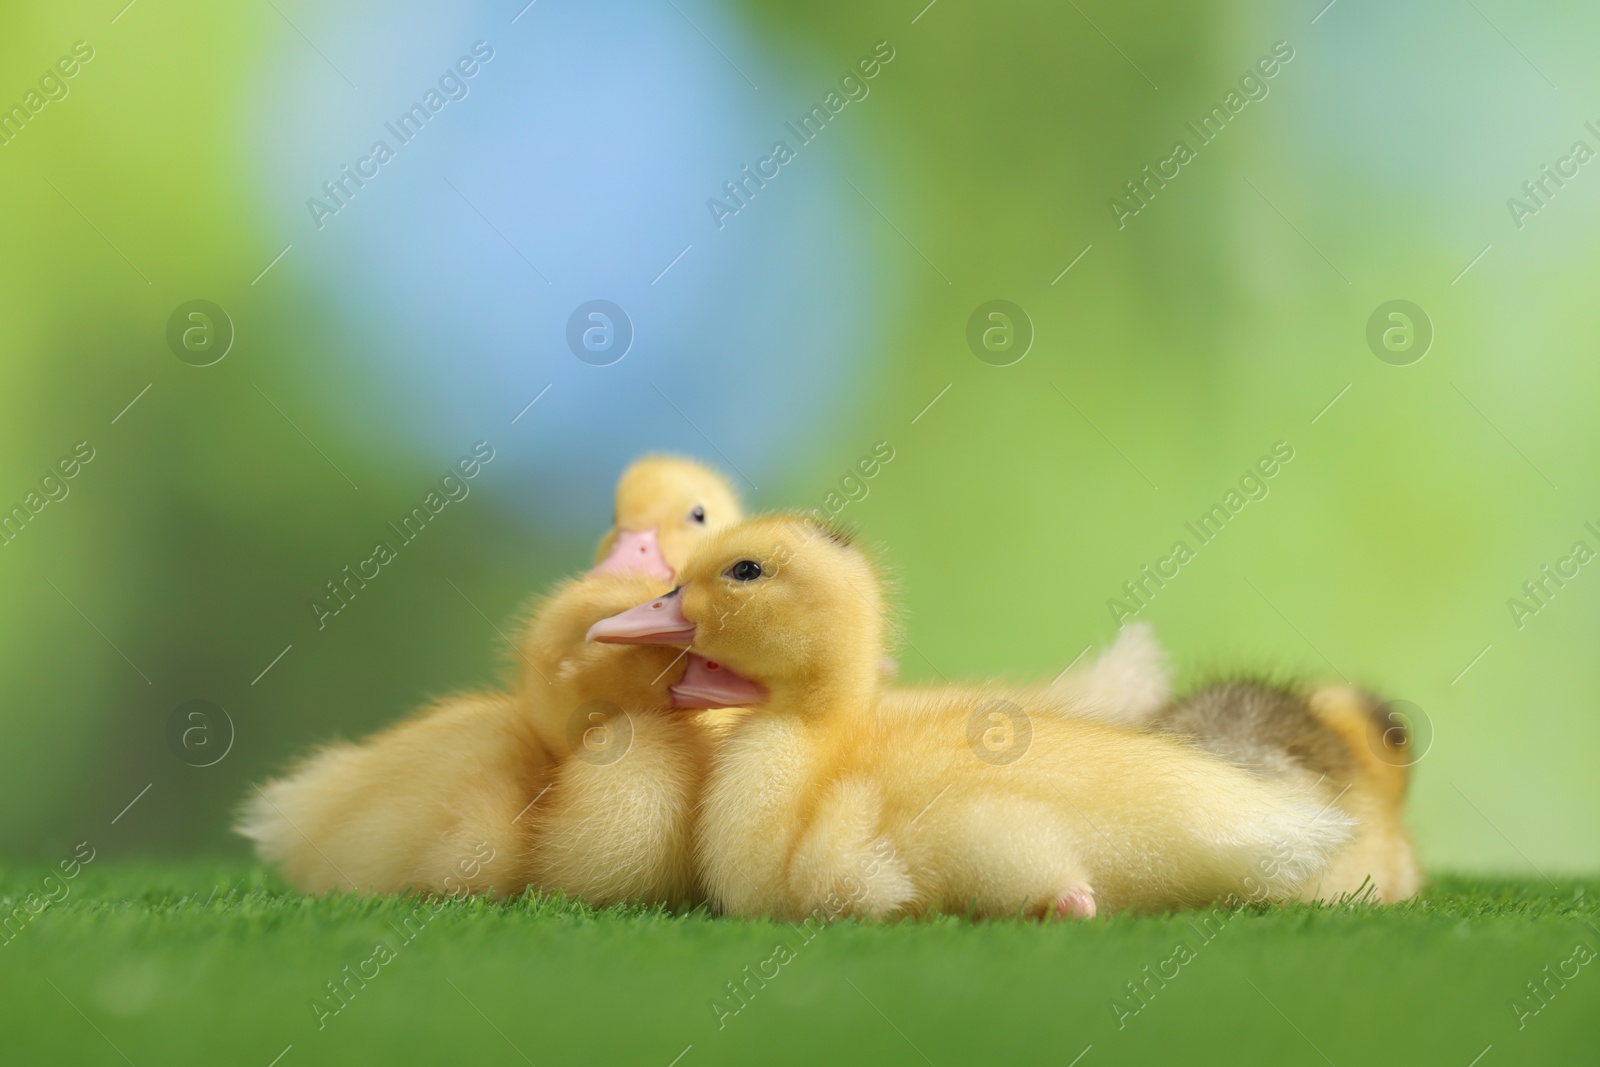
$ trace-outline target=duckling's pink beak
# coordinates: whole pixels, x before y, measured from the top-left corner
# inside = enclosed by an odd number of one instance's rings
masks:
[[[586,639],[603,643],[687,646],[692,644],[696,635],[696,625],[684,616],[681,605],[682,599],[677,589],[669,594],[595,623],[587,632]]]
[[[743,707],[764,702],[769,697],[765,687],[737,674],[718,663],[692,653],[688,656],[684,674],[681,680],[669,689],[674,707],[685,709],[706,709]]]
[[[604,559],[593,568],[593,573],[622,572],[641,572],[664,581],[672,581],[674,572],[664,559],[655,527],[643,530],[618,529],[611,548]]]

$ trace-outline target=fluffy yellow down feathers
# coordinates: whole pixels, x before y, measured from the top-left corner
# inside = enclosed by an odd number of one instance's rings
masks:
[[[1083,918],[1107,911],[1168,909],[1219,900],[1334,897],[1370,880],[1378,899],[1401,899],[1421,883],[1400,816],[1406,779],[1399,760],[1372,759],[1372,702],[1343,689],[1265,702],[1272,728],[1245,730],[1217,691],[1174,702],[1163,652],[1146,625],[1129,626],[1100,658],[1047,684],[892,688],[884,684],[886,610],[874,565],[860,547],[803,515],[744,519],[739,500],[723,477],[691,461],[653,455],[634,464],[619,482],[614,523],[600,543],[596,566],[532,604],[518,632],[506,689],[444,697],[364,742],[332,742],[248,796],[237,827],[295,887],[308,891],[519,894],[530,885],[602,904],[630,899],[681,906],[707,899],[724,913],[797,918],[823,907],[871,918],[932,913]],[[1276,726],[1291,721],[1328,750],[1335,775],[1275,754]]]

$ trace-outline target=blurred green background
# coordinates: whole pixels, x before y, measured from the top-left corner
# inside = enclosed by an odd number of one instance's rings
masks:
[[[244,854],[226,827],[243,792],[314,741],[372,731],[433,694],[493,682],[505,652],[498,632],[530,593],[582,565],[609,515],[603,499],[630,451],[672,447],[739,471],[756,506],[815,506],[881,440],[895,457],[841,513],[881,549],[904,609],[906,679],[1047,676],[1116,630],[1108,601],[1185,539],[1197,553],[1145,606],[1187,683],[1238,667],[1347,678],[1419,707],[1432,743],[1416,772],[1411,822],[1430,868],[1518,874],[1592,871],[1600,861],[1600,789],[1596,776],[1600,565],[1586,565],[1519,627],[1506,602],[1583,541],[1600,552],[1596,338],[1600,164],[1583,164],[1519,227],[1506,202],[1584,141],[1600,150],[1594,6],[1427,3],[970,4],[640,5],[484,4],[452,11],[457,30],[435,40],[423,5],[110,3],[10,7],[0,19],[0,103],[18,103],[78,40],[94,55],[0,147],[0,307],[0,506],[23,505],[57,461],[87,440],[95,457],[0,550],[0,856],[57,859],[87,836],[104,855]],[[303,201],[478,38],[497,49],[464,100],[320,232]],[[306,606],[476,440],[491,440],[497,460],[324,631]],[[894,60],[722,230],[704,205],[881,40]],[[623,135],[593,155],[575,131],[596,100],[667,97],[693,82],[716,107],[674,117],[712,140],[645,152]],[[563,339],[572,308],[600,295],[633,313],[639,347],[612,368],[580,364]],[[177,359],[165,336],[174,308],[197,298],[225,307],[238,336],[225,359],[202,368]],[[174,709],[195,698],[224,707],[237,736],[220,762],[190,767],[167,741]],[[1421,306],[1435,335],[1421,361],[1391,366],[1368,349],[1368,317],[1396,298]],[[1019,305],[1034,337],[1024,359],[995,367],[968,347],[968,318],[991,299]],[[1294,456],[1208,545],[1186,530],[1281,440]],[[1294,55],[1207,145],[1189,130],[1282,40]],[[1120,229],[1109,201],[1183,138],[1196,155]],[[646,249],[628,248],[627,212],[680,185]],[[580,278],[565,277],[561,233],[608,228]],[[466,254],[427,229],[442,215],[488,250],[466,285]],[[573,165],[605,176],[605,196],[550,194]],[[629,39],[629,62],[607,65],[608,45],[636,24],[667,28]],[[466,323],[491,303],[505,328],[479,337]],[[546,382],[570,382],[523,416],[509,421]],[[403,295],[390,280],[403,273],[438,300]],[[348,119],[330,150],[305,145]],[[460,339],[407,350],[406,335]]]

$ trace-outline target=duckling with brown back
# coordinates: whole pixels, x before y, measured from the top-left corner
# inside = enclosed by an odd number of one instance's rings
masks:
[[[1406,899],[1421,889],[1422,877],[1403,812],[1412,757],[1404,727],[1391,720],[1378,699],[1347,685],[1324,686],[1307,694],[1299,688],[1246,679],[1236,679],[1202,688],[1157,715],[1154,729],[1192,739],[1202,748],[1258,774],[1310,789],[1355,821],[1355,837],[1333,855],[1328,869],[1301,891],[1306,900],[1326,900],[1357,897],[1381,904]]]

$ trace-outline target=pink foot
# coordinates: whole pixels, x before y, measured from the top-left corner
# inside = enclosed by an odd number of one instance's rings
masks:
[[[1053,904],[1051,919],[1087,919],[1095,917],[1097,913],[1096,901],[1092,890],[1086,887],[1071,890],[1058,896]]]

